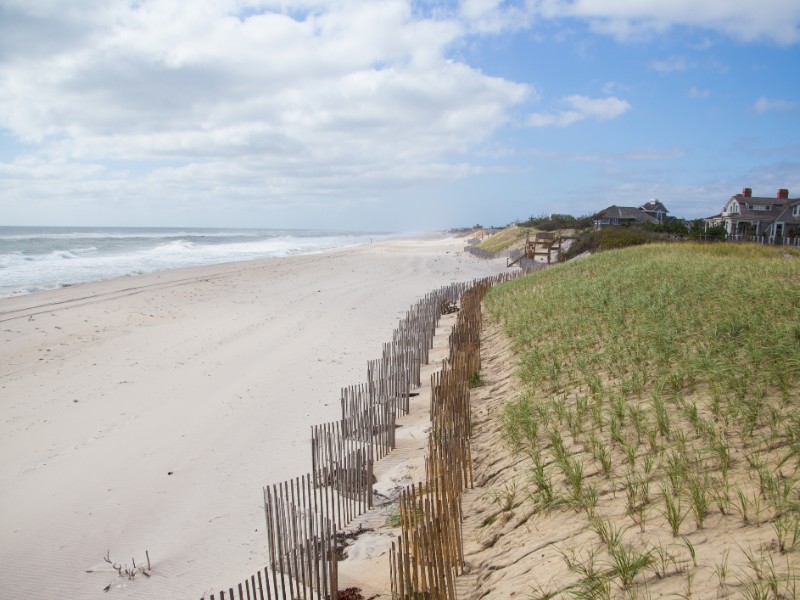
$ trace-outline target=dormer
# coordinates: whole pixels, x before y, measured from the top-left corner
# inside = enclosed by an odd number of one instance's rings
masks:
[[[664,205],[657,198],[652,198],[646,203],[638,208],[656,219],[659,223],[663,223],[664,220],[668,211]]]
[[[733,197],[725,207],[722,214],[740,214],[740,207],[738,201]]]

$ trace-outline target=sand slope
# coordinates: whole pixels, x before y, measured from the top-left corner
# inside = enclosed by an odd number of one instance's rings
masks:
[[[498,323],[486,316],[481,341],[483,386],[470,390],[474,428],[472,440],[476,487],[464,492],[464,548],[467,574],[458,579],[458,597],[466,600],[522,598],[797,598],[799,557],[793,541],[789,552],[778,551],[772,512],[757,492],[757,482],[747,479],[745,458],[736,454],[729,480],[739,483],[753,501],[747,519],[735,510],[734,502],[722,513],[715,499],[702,528],[694,524],[687,497],[682,498],[680,535],[672,535],[661,500],[662,491],[668,484],[665,478],[650,484],[651,501],[637,523],[627,509],[628,498],[624,476],[605,478],[578,444],[570,443],[568,451],[586,464],[586,479],[596,483],[600,495],[595,514],[621,538],[620,548],[625,549],[632,565],[637,556],[650,556],[650,564],[638,570],[629,586],[623,586],[621,562],[614,562],[595,525],[586,513],[563,502],[545,510],[534,496],[533,461],[523,452],[514,452],[502,430],[505,405],[519,398],[526,388],[516,374],[519,357],[512,352],[512,343]],[[556,470],[548,463],[547,474]]]
[[[231,585],[266,564],[261,486],[307,472],[310,467],[309,426],[339,417],[339,388],[364,380],[366,360],[378,357],[398,320],[415,300],[440,285],[504,271],[504,261],[482,262],[460,252],[462,240],[391,241],[320,255],[243,263],[155,274],[0,300],[0,452],[4,458],[0,467],[0,595],[7,598],[99,597],[198,598],[206,590]],[[116,562],[144,561],[147,549],[152,561],[152,578],[120,579],[102,559],[108,550]]]

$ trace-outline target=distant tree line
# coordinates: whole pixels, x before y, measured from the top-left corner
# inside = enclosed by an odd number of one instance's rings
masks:
[[[592,217],[587,215],[576,217],[569,215],[551,214],[553,215],[544,215],[536,217],[532,217],[526,221],[517,224],[522,227],[529,227],[537,229],[541,231],[554,231],[562,229],[587,229],[592,227]]]
[[[700,218],[689,222],[680,219],[671,219],[665,223],[659,224],[648,223],[636,224],[627,224],[583,231],[573,243],[568,250],[561,255],[561,260],[568,260],[585,252],[595,252],[657,242],[694,240],[701,239],[706,241],[715,239],[724,240],[727,234],[725,228],[721,226],[713,227],[706,229],[704,221]]]
[[[690,221],[677,218],[670,218],[664,223],[659,224],[645,223],[630,225],[623,225],[623,227],[632,227],[655,233],[667,234],[674,237],[693,239],[719,239],[724,240],[727,236],[727,232],[724,226],[720,225],[707,228],[703,219],[697,219]]]

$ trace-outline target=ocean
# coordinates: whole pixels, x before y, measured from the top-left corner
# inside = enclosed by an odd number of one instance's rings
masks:
[[[0,298],[124,276],[162,271],[172,269],[254,259],[316,253],[386,238],[387,234],[365,232],[355,233],[315,230],[182,228],[17,227],[0,227]]]

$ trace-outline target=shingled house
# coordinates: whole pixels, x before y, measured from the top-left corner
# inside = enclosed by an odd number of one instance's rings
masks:
[[[776,217],[775,222],[768,230],[768,235],[772,235],[776,237],[781,237],[781,232],[783,237],[787,239],[793,238],[797,246],[797,240],[800,240],[800,199],[793,199],[787,204],[782,212]]]
[[[791,238],[800,237],[800,198],[789,198],[788,189],[780,188],[775,197],[753,197],[751,188],[744,188],[742,192],[731,197],[725,205],[721,213],[705,219],[706,228],[720,225],[724,226],[730,237],[742,239],[750,237],[775,238]]]
[[[645,204],[639,207],[622,207],[613,205],[591,216],[596,229],[611,226],[638,223],[647,223],[658,224],[663,223],[666,219],[667,209],[661,202],[656,199],[652,199]]]

